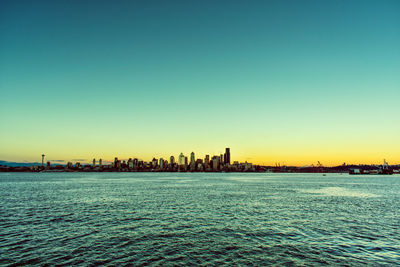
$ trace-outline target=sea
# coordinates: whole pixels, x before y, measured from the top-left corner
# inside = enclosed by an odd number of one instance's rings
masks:
[[[82,265],[127,266],[249,266],[318,266],[323,265],[346,266],[400,266],[400,175],[373,175],[323,174],[231,173],[62,173],[0,173],[0,266]]]

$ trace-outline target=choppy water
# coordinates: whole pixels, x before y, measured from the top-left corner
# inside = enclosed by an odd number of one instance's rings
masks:
[[[400,265],[400,175],[386,176],[356,176],[329,174],[325,177],[320,174],[259,174],[143,173],[0,173],[0,265],[18,264],[35,265],[49,264],[82,265],[98,264],[115,265],[222,265],[320,265],[324,264],[337,265]]]

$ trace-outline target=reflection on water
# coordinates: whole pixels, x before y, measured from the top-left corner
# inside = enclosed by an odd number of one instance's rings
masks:
[[[302,190],[302,192],[316,194],[320,194],[328,196],[350,197],[378,197],[378,195],[371,193],[363,192],[352,190],[347,189],[342,187],[323,187],[325,188],[317,189],[306,189]]]
[[[330,174],[324,177],[320,174],[191,173],[0,173],[0,265],[18,264],[27,265],[59,264],[72,265],[119,265],[131,262],[137,265],[284,265],[400,265],[400,239],[398,234],[400,227],[400,176],[354,176]]]

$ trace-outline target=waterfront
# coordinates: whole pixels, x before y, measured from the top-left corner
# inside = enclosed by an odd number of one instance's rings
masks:
[[[400,238],[398,234],[400,227],[400,176],[350,176],[346,174],[279,174],[257,173],[0,173],[1,206],[0,227],[0,265],[27,264],[31,265],[56,264],[76,265],[101,264],[119,265],[123,264],[190,265],[250,265],[282,264],[299,265],[359,265],[363,264],[380,265],[400,265]]]

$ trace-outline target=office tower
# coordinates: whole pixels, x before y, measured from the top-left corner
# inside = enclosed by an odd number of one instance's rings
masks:
[[[195,156],[194,152],[191,153],[190,164],[190,170],[193,171],[195,170]]]
[[[117,159],[119,158],[115,157],[114,162],[114,168],[120,169],[121,167],[121,161]]]
[[[219,161],[218,157],[213,157],[213,159],[211,161],[212,165],[212,169],[213,171],[217,171],[219,168]]]
[[[179,165],[182,165],[180,166],[185,165],[185,157],[182,152],[179,156]]]
[[[129,158],[127,164],[128,162],[128,168],[131,169],[133,168],[133,162],[132,158]]]
[[[222,164],[223,166],[224,162],[224,155],[222,154],[220,154],[219,160],[220,164]]]
[[[170,159],[170,163],[172,166],[175,162],[175,160],[174,156],[171,156]]]
[[[152,163],[151,163],[153,168],[157,167],[158,163],[158,160],[155,158],[153,158]]]
[[[226,148],[225,153],[225,159],[224,163],[226,164],[230,164],[231,160],[230,155],[230,148]]]
[[[210,163],[210,156],[208,155],[206,155],[204,161],[205,167],[208,167]]]
[[[99,159],[99,166],[102,167],[102,159]]]
[[[96,165],[96,161],[94,157],[92,167],[94,168]]]
[[[162,169],[164,168],[164,161],[161,157],[159,160],[159,164],[161,170]]]
[[[185,160],[184,165],[187,166],[188,166],[188,157],[185,156]]]

